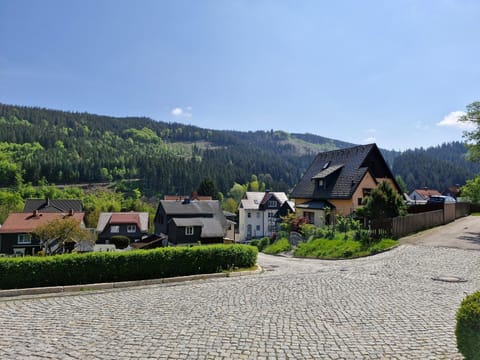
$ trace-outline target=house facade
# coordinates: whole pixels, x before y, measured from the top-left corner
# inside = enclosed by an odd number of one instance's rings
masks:
[[[193,245],[202,244],[223,243],[224,240],[233,229],[233,223],[226,218],[220,206],[219,201],[214,200],[191,201],[185,198],[183,201],[167,200],[161,200],[156,213],[154,221],[155,229],[155,234],[159,236],[164,235],[168,236],[167,243],[170,245]]]
[[[149,225],[149,212],[114,212],[116,213],[108,212],[104,212],[100,214],[96,230],[98,238],[97,243],[102,244],[108,244],[110,240],[113,236],[124,236],[129,238],[130,242],[140,241],[142,238],[147,236]]]
[[[283,205],[286,211],[288,211],[284,204],[288,201],[286,194],[282,192],[247,192],[239,205],[239,241],[246,241],[254,238],[269,237],[279,231],[279,224],[280,220],[279,211]],[[294,204],[290,203],[289,207],[294,209]]]
[[[392,173],[376,144],[369,144],[343,149],[319,153],[315,158],[303,177],[294,189],[291,196],[295,203],[297,217],[305,217],[311,223],[320,226],[330,223],[336,214],[347,216],[355,212],[363,203],[366,196],[383,181],[388,182],[394,190],[401,193],[400,188],[396,182]]]
[[[24,255],[34,255],[43,248],[38,238],[37,240],[32,234],[38,226],[47,224],[55,220],[62,219],[75,219],[80,225],[84,227],[84,213],[76,213],[72,211],[67,213],[49,212],[44,213],[36,210],[31,213],[12,213],[9,215],[0,229],[0,253],[11,255],[11,254]]]

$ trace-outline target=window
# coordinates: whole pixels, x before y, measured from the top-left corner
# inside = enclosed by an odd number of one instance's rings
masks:
[[[190,236],[194,234],[194,227],[190,226],[188,227],[186,227],[185,230],[185,235],[190,235]]]
[[[268,202],[268,207],[277,207],[277,201],[272,200]]]
[[[130,233],[134,233],[138,230],[137,229],[136,225],[128,225],[127,228],[127,232]]]
[[[260,231],[260,227],[261,229],[260,225],[256,225],[256,231]]]
[[[268,212],[268,218],[273,218],[274,217],[274,213],[272,212]]]
[[[251,218],[251,212],[248,212],[247,215],[248,218]]]
[[[256,216],[259,220],[260,216],[260,214],[261,213],[257,212]]]
[[[359,206],[361,206],[363,202],[363,198],[359,197],[357,200],[358,207]]]
[[[119,225],[112,225],[110,228],[110,232],[113,233],[119,233],[120,229],[119,230]]]
[[[314,212],[309,212],[305,211],[303,214],[305,219],[306,219],[309,224],[314,224]]]
[[[18,234],[17,239],[17,243],[20,244],[30,244],[31,242],[31,238],[30,234]]]
[[[328,168],[331,162],[332,161],[328,161],[323,165],[322,170],[324,170]]]

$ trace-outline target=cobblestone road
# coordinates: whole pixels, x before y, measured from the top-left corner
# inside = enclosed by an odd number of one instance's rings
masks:
[[[392,251],[368,258],[338,262],[281,258],[261,255],[258,262],[267,269],[263,274],[237,278],[226,278],[70,295],[0,300],[0,359],[116,359],[129,358],[152,359],[162,358],[183,359],[441,359],[461,359],[456,350],[454,332],[456,310],[463,296],[480,288],[480,251],[403,245]],[[469,281],[461,283],[450,283],[431,280],[440,275],[460,276]]]

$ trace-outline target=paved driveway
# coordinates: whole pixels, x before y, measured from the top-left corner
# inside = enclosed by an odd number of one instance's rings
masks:
[[[234,359],[452,359],[462,358],[456,351],[454,332],[455,314],[462,297],[480,288],[480,251],[428,246],[402,245],[394,250],[369,258],[344,261],[326,261],[291,259],[259,255],[259,262],[267,269],[263,274],[238,278],[228,278],[100,292],[82,293],[73,295],[0,300],[0,359],[117,359],[121,358]],[[459,276],[469,281],[460,283],[441,282],[431,279],[442,275]]]

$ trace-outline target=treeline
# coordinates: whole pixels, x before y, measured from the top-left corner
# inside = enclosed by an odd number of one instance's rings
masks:
[[[43,178],[52,183],[63,184],[112,181],[126,179],[140,179],[139,185],[146,194],[187,194],[198,186],[202,178],[211,177],[220,191],[225,192],[236,182],[243,183],[249,181],[251,174],[269,174],[273,180],[272,187],[279,191],[285,191],[294,186],[314,155],[314,151],[300,153],[296,152],[294,142],[301,140],[293,135],[278,131],[268,131],[246,132],[209,130],[183,124],[158,122],[147,118],[121,118],[0,104],[0,187],[13,186],[20,182],[36,184]],[[344,145],[329,139],[324,148],[331,149]]]
[[[396,156],[393,161],[393,171],[395,175],[401,176],[409,192],[413,189],[427,187],[436,189],[442,192],[449,187],[456,185],[464,186],[466,180],[474,178],[480,171],[480,164],[469,161],[467,157],[467,148],[465,144],[461,142],[452,142],[429,148],[422,148],[406,151]]]

